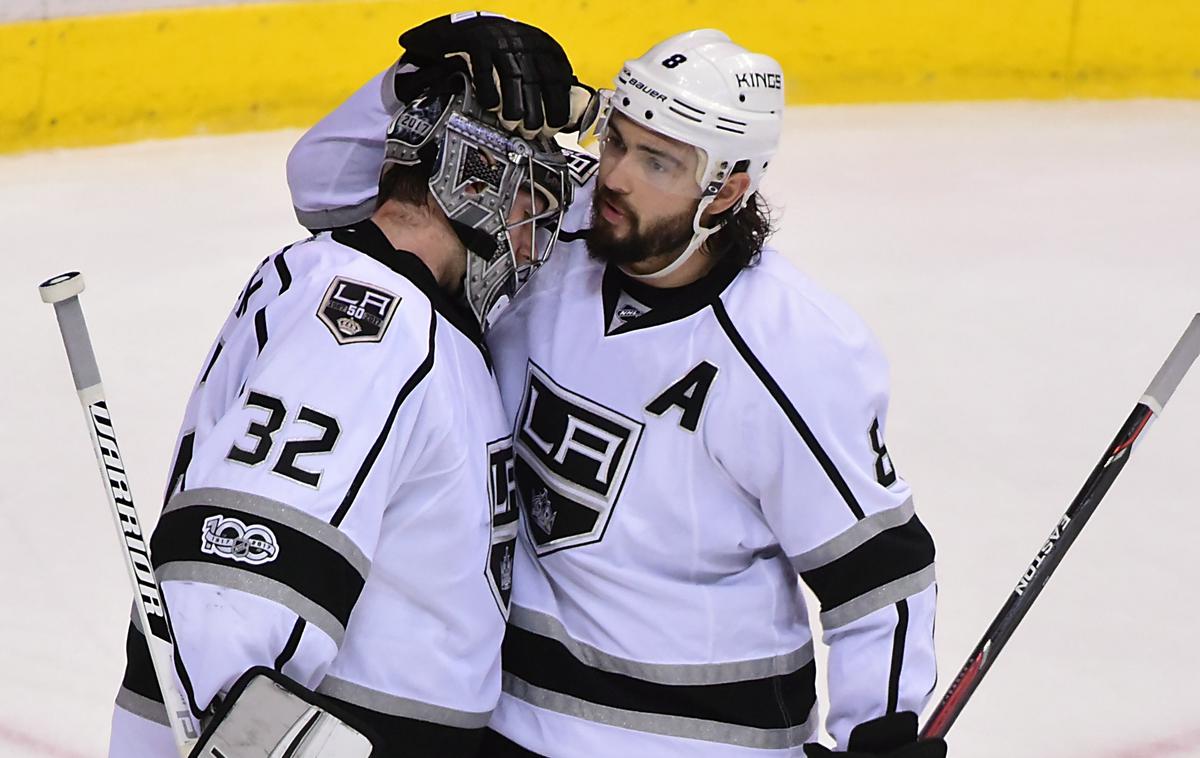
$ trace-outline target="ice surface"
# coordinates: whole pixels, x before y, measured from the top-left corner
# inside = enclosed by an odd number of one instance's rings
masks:
[[[849,300],[876,330],[893,364],[893,398],[887,443],[898,468],[915,486],[920,512],[939,543],[939,697],[1195,312],[1200,311],[1200,102],[1123,102],[835,107],[789,110],[785,144],[765,184],[783,223],[775,242],[814,277]],[[100,757],[105,751],[111,703],[121,676],[130,595],[52,312],[38,299],[36,284],[63,269],[81,269],[89,285],[82,297],[134,491],[147,522],[154,520],[184,402],[210,342],[247,276],[262,257],[300,236],[284,185],[283,161],[295,131],[0,157],[0,226],[5,232],[0,303],[4,319],[2,390],[6,486],[1,488],[0,569],[6,594],[0,629],[0,756]],[[949,735],[953,756],[1143,757],[1200,755],[1200,659],[1194,640],[1200,626],[1197,475],[1200,373],[1187,378]]]

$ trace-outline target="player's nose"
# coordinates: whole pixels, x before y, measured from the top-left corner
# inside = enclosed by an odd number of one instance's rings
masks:
[[[628,162],[624,155],[614,161],[600,177],[600,181],[605,188],[615,193],[623,195],[630,193],[631,183],[631,176]]]

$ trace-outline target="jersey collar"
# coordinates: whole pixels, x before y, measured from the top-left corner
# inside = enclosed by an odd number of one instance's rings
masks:
[[[332,230],[334,241],[356,250],[377,261],[407,279],[427,297],[434,309],[482,350],[486,351],[480,326],[464,301],[450,296],[440,287],[431,271],[419,257],[408,251],[395,248],[372,220],[368,219],[353,225]]]
[[[723,258],[702,278],[683,286],[671,288],[653,287],[628,276],[615,265],[606,266],[602,283],[603,324],[606,336],[610,336],[659,325],[687,317],[703,309],[720,296],[741,270],[737,265]],[[613,319],[617,309],[630,300],[650,308],[647,312],[629,319]],[[613,330],[607,327],[618,324]]]

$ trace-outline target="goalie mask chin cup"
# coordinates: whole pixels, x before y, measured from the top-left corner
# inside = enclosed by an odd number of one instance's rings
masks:
[[[513,297],[532,272],[545,261],[556,240],[563,216],[573,194],[565,157],[552,138],[525,139],[503,129],[491,113],[479,109],[467,78],[455,73],[442,89],[428,91],[400,108],[388,126],[384,170],[390,165],[422,166],[428,174],[430,192],[468,253],[463,294],[480,324],[487,327],[492,309],[505,299]],[[528,259],[518,260],[515,239],[528,238]]]

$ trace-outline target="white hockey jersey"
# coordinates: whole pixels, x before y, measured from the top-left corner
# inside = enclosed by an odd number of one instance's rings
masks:
[[[504,692],[490,726],[529,750],[548,756],[801,756],[817,725],[813,639],[797,573],[817,596],[829,655],[827,728],[844,750],[852,727],[892,711],[921,711],[935,684],[933,628],[936,595],[933,540],[915,515],[909,486],[895,472],[884,442],[888,396],[886,363],[869,331],[848,307],[810,281],[772,249],[745,271],[720,265],[702,280],[675,290],[652,289],[588,258],[585,241],[591,195],[589,181],[579,191],[557,248],[488,333],[506,410],[513,424],[522,517],[512,608],[503,654]],[[380,145],[346,140],[340,132],[349,123],[360,135],[386,122],[387,74],[369,84],[303,137],[289,157],[289,182],[300,222],[316,228],[329,219],[350,221],[370,192],[363,179]],[[595,162],[584,157],[575,166],[582,182]]]
[[[844,748],[852,726],[897,710],[921,711],[935,683],[933,541],[914,513],[910,488],[894,471],[884,441],[888,397],[886,364],[866,326],[842,303],[813,284],[772,249],[745,271],[722,265],[692,285],[669,290],[651,288],[588,258],[585,240],[569,226],[557,249],[488,334],[506,408],[514,415],[514,446],[523,525],[513,603],[503,654],[504,694],[490,726],[541,755],[717,756],[796,755],[817,728],[813,640],[796,573],[817,595],[829,654],[829,730]],[[585,204],[568,222],[587,221]]]
[[[164,508],[150,545],[177,643],[177,674],[194,709],[205,710],[242,672],[254,665],[270,665],[349,709],[390,741],[386,754],[472,756],[500,693],[499,655],[511,582],[517,511],[509,507],[512,458],[509,430],[479,330],[470,313],[447,297],[417,256],[393,249],[377,226],[369,222],[317,236],[268,257],[247,284],[206,360],[187,408]],[[130,629],[129,666],[117,700],[111,756],[173,755],[165,722],[165,715],[139,630]]]

